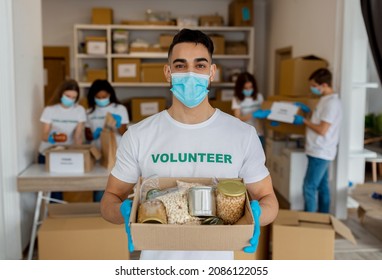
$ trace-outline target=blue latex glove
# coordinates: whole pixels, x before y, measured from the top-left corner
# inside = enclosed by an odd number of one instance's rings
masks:
[[[296,102],[293,104],[297,106],[305,113],[309,113],[311,111],[309,107],[306,105],[300,102]]]
[[[271,121],[270,124],[270,126],[275,127],[279,126],[280,123],[277,121]]]
[[[250,203],[251,208],[254,219],[255,224],[254,225],[254,232],[252,237],[249,242],[251,245],[246,247],[242,250],[246,253],[252,253],[256,252],[260,235],[260,223],[261,209],[258,201],[253,199]]]
[[[122,120],[121,116],[117,114],[112,114],[113,117],[116,121],[116,128],[120,128],[121,124],[121,120]]]
[[[99,138],[102,131],[102,129],[103,128],[100,127],[96,128],[95,132],[94,130],[92,137],[93,135],[93,140],[97,140]]]
[[[120,207],[120,211],[124,219],[125,223],[125,229],[127,234],[128,240],[128,248],[129,252],[133,252],[134,250],[134,246],[131,235],[129,219],[130,217],[133,200],[126,199],[121,205]]]
[[[57,132],[52,132],[48,137],[48,142],[52,144],[56,144],[55,139],[54,141],[54,136],[56,133]]]
[[[264,110],[260,109],[256,111],[252,114],[253,118],[264,119],[268,117],[268,116],[271,112],[271,110]]]
[[[304,124],[304,118],[300,115],[295,115],[294,118],[293,124],[297,125],[301,125]]]

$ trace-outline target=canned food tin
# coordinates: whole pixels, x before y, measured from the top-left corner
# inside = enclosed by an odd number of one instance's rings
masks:
[[[167,224],[167,219],[166,210],[164,205],[160,200],[154,199],[152,200],[147,200],[140,204],[138,211],[138,223],[154,223]]]
[[[225,224],[234,224],[243,216],[245,204],[245,199],[246,187],[242,182],[238,181],[229,180],[225,180],[218,183],[217,187],[216,202],[217,212],[217,216],[223,220]]]
[[[189,188],[188,198],[189,214],[192,216],[196,216],[200,217],[207,216],[215,216],[216,214],[215,188],[210,186],[197,186]]]

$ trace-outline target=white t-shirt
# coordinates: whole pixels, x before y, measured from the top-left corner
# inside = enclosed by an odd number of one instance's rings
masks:
[[[67,141],[58,143],[56,144],[68,145],[73,144],[74,132],[77,125],[82,122],[86,122],[86,116],[85,109],[80,105],[76,104],[70,107],[63,107],[60,103],[55,105],[45,107],[41,116],[40,121],[44,123],[51,124],[51,128],[50,133],[54,132],[59,133],[65,133],[67,136]],[[39,148],[39,152],[43,154],[45,150],[54,145],[48,142],[42,141]]]
[[[116,165],[110,173],[123,182],[134,183],[138,181],[139,176],[148,177],[155,174],[161,177],[198,177],[243,178],[245,183],[254,183],[263,179],[270,174],[265,166],[265,156],[255,129],[247,124],[217,109],[209,119],[201,123],[192,125],[180,123],[172,118],[166,110],[147,118],[139,123],[131,126],[123,136],[118,149]],[[233,251],[142,251],[141,259],[233,259]]]
[[[105,117],[107,113],[116,114],[121,116],[121,124],[128,124],[129,120],[126,107],[120,104],[111,103],[109,106],[103,107],[96,106],[94,111],[90,113],[90,108],[87,112],[87,121],[85,126],[89,128],[94,132],[98,128],[104,128]],[[120,141],[121,137],[116,127],[114,130],[116,136],[116,140],[117,146]],[[91,142],[97,146],[95,147],[101,148],[100,139],[98,139]]]
[[[306,154],[315,157],[327,160],[332,160],[335,158],[337,150],[337,145],[339,141],[340,129],[340,125],[342,117],[342,112],[341,103],[338,94],[333,94],[321,97],[312,115],[311,122],[315,124],[319,124],[322,120],[331,124],[325,136],[322,136],[307,127],[306,134]]]
[[[239,109],[240,109],[241,113],[241,115],[251,114],[259,109],[261,109],[261,104],[263,103],[264,99],[261,93],[258,93],[255,101],[252,97],[245,97],[243,101],[238,100],[235,96],[232,100],[232,107],[231,105],[232,110]],[[258,135],[263,135],[263,126],[261,121],[257,119],[253,118],[252,118],[245,122],[255,127]]]

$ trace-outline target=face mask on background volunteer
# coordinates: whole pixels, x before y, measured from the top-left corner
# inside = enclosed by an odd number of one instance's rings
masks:
[[[184,73],[172,73],[171,76],[172,87],[171,90],[176,98],[186,106],[190,108],[193,108],[199,105],[205,98],[209,92],[208,88],[210,75],[208,75],[191,72]]]
[[[101,107],[105,107],[109,105],[110,103],[110,97],[106,97],[108,98],[101,98],[103,99],[95,98],[95,102],[97,106]]]
[[[311,86],[310,89],[313,94],[317,95],[321,95],[322,93],[320,89],[316,87]]]
[[[70,98],[65,95],[62,95],[61,99],[61,103],[66,107],[70,107],[74,105],[75,101],[75,100]]]
[[[242,94],[243,92],[244,96],[249,97],[252,95],[253,91],[253,89],[243,89]]]

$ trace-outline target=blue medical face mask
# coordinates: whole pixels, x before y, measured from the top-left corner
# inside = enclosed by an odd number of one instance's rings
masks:
[[[95,102],[97,106],[101,107],[105,107],[110,104],[110,98],[108,97],[109,98],[105,98],[101,99],[95,98]]]
[[[242,94],[243,92],[244,96],[249,97],[252,95],[253,91],[253,89],[243,89]]]
[[[316,87],[311,86],[310,89],[313,94],[317,95],[321,95],[322,94],[320,90]]]
[[[70,98],[65,95],[62,95],[61,99],[61,103],[66,107],[70,107],[74,105],[75,102],[76,101]]]
[[[199,74],[192,72],[187,72],[185,73],[172,73],[171,76],[172,86],[171,90],[176,98],[186,106],[190,108],[193,108],[199,105],[205,98],[209,92],[208,87],[210,75]]]

